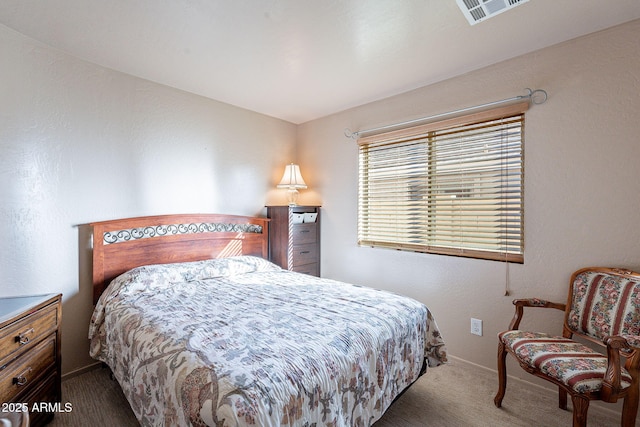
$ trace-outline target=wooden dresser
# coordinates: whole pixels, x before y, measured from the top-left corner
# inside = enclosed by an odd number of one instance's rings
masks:
[[[285,269],[320,277],[320,206],[267,206],[267,215],[270,219],[269,226],[269,246],[270,260],[281,267]],[[315,219],[312,223],[310,217],[315,214]],[[304,221],[305,213],[307,222],[299,222]]]
[[[62,308],[60,294],[49,294],[44,295],[4,298],[0,298],[0,401],[5,412],[18,412],[28,407],[30,426],[44,425],[52,419],[61,399],[61,347],[60,332]]]

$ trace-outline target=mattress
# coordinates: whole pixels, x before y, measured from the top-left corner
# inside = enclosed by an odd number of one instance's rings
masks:
[[[415,300],[388,292],[287,271],[261,258],[245,256],[186,263],[154,265],[135,268],[114,279],[98,301],[92,316],[89,333],[91,355],[111,368],[141,425],[168,426],[349,426],[370,425],[380,418],[396,397],[419,377],[427,366],[436,366],[447,361],[445,345],[434,319],[425,305]]]

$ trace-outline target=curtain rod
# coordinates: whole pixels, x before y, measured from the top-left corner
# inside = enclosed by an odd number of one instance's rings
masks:
[[[344,135],[349,138],[356,139],[362,136],[362,134],[389,130],[415,124],[431,121],[452,115],[471,112],[477,110],[483,109],[526,99],[529,99],[531,103],[538,105],[546,101],[548,96],[546,91],[541,89],[534,89],[526,88],[527,94],[492,102],[435,115],[380,127],[352,132],[349,128],[345,128]]]

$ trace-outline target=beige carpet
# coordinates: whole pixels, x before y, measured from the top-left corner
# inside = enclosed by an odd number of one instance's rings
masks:
[[[572,423],[572,413],[557,408],[557,396],[554,392],[526,385],[520,381],[510,379],[502,409],[495,408],[493,402],[497,381],[494,372],[454,360],[448,365],[431,369],[395,402],[375,427],[451,426],[496,427],[562,426],[569,427]],[[100,368],[63,381],[63,402],[72,403],[72,412],[57,414],[50,426],[88,427],[117,426],[125,427],[138,425],[117,383],[111,379],[107,369]],[[619,425],[619,415],[593,406],[589,410],[588,427],[606,427]]]

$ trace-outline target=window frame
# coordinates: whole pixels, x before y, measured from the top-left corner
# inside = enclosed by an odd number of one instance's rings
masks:
[[[360,137],[358,141],[359,146],[358,161],[358,245],[437,254],[460,256],[464,257],[524,263],[524,133],[525,121],[524,114],[530,105],[528,100],[469,114],[447,118],[429,123],[372,135]],[[475,127],[514,117],[520,117],[514,121],[519,122],[519,170],[514,182],[519,182],[518,197],[506,194],[511,187],[499,186],[500,196],[492,201],[501,203],[505,200],[512,204],[505,211],[516,209],[519,214],[510,218],[504,213],[499,214],[506,218],[501,220],[506,224],[498,233],[503,244],[499,247],[490,249],[434,244],[432,239],[425,242],[424,236],[430,234],[435,226],[430,220],[416,221],[412,226],[421,228],[415,235],[420,235],[423,241],[415,244],[400,236],[396,242],[377,241],[367,229],[375,212],[371,207],[371,195],[365,192],[372,190],[370,181],[365,182],[370,172],[363,163],[363,153],[371,147],[389,146],[400,147],[404,144],[438,144],[442,139],[442,133],[467,127]],[[433,182],[436,173],[430,171],[426,174],[430,180],[421,194],[423,198],[434,197],[435,192]],[[470,185],[465,188],[462,181],[458,189],[443,190],[439,192],[453,191],[452,197],[472,197]],[[408,228],[411,224],[409,220],[398,218],[393,218]],[[429,206],[428,212],[434,212],[431,202],[423,202]],[[428,139],[436,133],[436,142]],[[430,153],[426,158],[426,163],[431,163]],[[477,230],[468,235],[479,234]],[[414,213],[413,220],[418,217]],[[494,208],[497,213],[501,210]],[[415,241],[422,240],[416,237]]]

